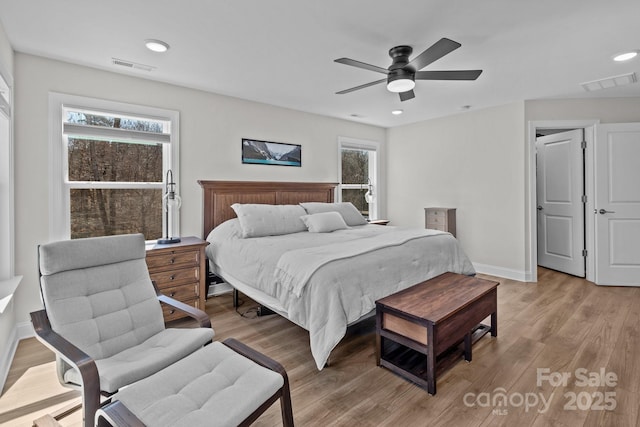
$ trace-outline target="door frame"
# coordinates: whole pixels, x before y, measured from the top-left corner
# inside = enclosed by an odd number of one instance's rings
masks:
[[[584,172],[585,176],[585,193],[587,197],[587,202],[585,206],[585,247],[587,251],[586,264],[586,280],[595,281],[595,264],[593,255],[595,251],[595,221],[592,215],[588,214],[594,210],[594,149],[595,127],[601,120],[544,120],[542,121],[529,121],[527,133],[528,149],[527,199],[526,232],[528,240],[528,260],[529,270],[526,274],[525,280],[531,282],[537,282],[537,216],[536,149],[536,134],[538,130],[551,129],[562,129],[566,130],[577,129],[584,129],[585,138],[587,145],[585,152]]]

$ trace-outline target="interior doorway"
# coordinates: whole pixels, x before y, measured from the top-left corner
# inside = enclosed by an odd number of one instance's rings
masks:
[[[577,265],[584,265],[584,273],[581,271],[568,273],[583,277],[594,282],[594,272],[593,257],[589,256],[594,247],[594,235],[589,231],[594,229],[593,215],[585,214],[593,210],[593,154],[594,128],[599,120],[554,120],[552,121],[530,121],[528,128],[529,167],[528,190],[528,231],[529,243],[528,260],[530,269],[527,273],[527,281],[537,282],[537,266],[546,264],[544,260],[540,263],[538,258],[538,238],[539,228],[537,158],[537,149],[536,144],[538,136],[554,135],[573,130],[582,131],[586,146],[582,153],[582,172],[578,175],[575,168],[569,182],[576,183],[571,188],[579,188],[581,183],[585,198],[579,197],[580,201],[583,223],[579,226],[582,231],[583,236],[578,238],[575,232],[568,233],[565,228],[564,239],[556,241],[559,246],[552,247],[549,252],[558,253],[565,258],[569,258],[568,252],[576,253],[576,247],[579,251],[579,256],[571,255]],[[560,218],[564,216],[552,212],[553,226],[558,226],[562,221],[566,223],[570,220]],[[572,239],[578,239],[574,243],[568,244],[569,233]],[[542,233],[553,233],[553,230],[543,230]],[[568,170],[563,170],[566,181]],[[552,268],[560,271],[564,271],[556,266]],[[565,186],[565,191],[570,187]],[[579,244],[579,238],[583,243]]]
[[[584,166],[584,153],[586,146],[584,129],[552,130],[539,132],[536,136],[536,195],[537,225],[537,265],[580,277],[585,277],[586,272],[585,257],[585,206],[586,200]]]

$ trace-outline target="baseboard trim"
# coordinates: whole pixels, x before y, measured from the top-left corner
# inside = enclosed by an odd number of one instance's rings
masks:
[[[474,268],[478,273],[490,275],[504,278],[518,281],[525,282],[530,281],[531,277],[531,274],[524,271],[495,266],[478,263],[473,263]]]
[[[5,350],[1,356],[0,363],[0,393],[4,388],[4,387],[11,365],[14,356],[17,348],[18,343],[17,332],[17,328],[14,327],[8,340],[6,348],[4,347]]]
[[[29,320],[25,322],[21,322],[16,325],[18,341],[24,339],[28,338],[35,337],[35,332],[33,328],[32,324]]]
[[[3,390],[18,344],[20,340],[36,336],[31,322],[21,322],[23,323],[16,324],[12,331],[7,343],[6,350],[0,356],[0,392]]]

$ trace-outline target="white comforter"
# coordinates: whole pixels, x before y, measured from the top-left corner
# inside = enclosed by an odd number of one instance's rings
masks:
[[[410,286],[448,271],[469,275],[475,273],[473,266],[451,234],[432,230],[412,229],[387,226],[367,225],[326,233],[303,232],[285,235],[242,239],[240,235],[237,220],[230,220],[213,230],[208,237],[207,254],[215,272],[227,272],[236,279],[277,299],[286,311],[288,318],[309,330],[312,354],[319,370],[325,365],[331,351],[344,336],[348,325],[374,309],[376,300]]]

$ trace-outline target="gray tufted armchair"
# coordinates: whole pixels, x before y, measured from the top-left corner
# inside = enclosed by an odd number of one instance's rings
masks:
[[[206,313],[160,294],[148,275],[144,238],[142,234],[135,234],[60,241],[39,246],[40,286],[45,309],[30,314],[37,338],[56,353],[58,378],[63,385],[82,390],[84,427],[93,425],[95,413],[100,406],[100,395],[109,396],[125,386],[147,377],[180,360],[211,342],[214,335],[209,318]],[[160,300],[185,312],[200,323],[200,328],[165,328]]]

